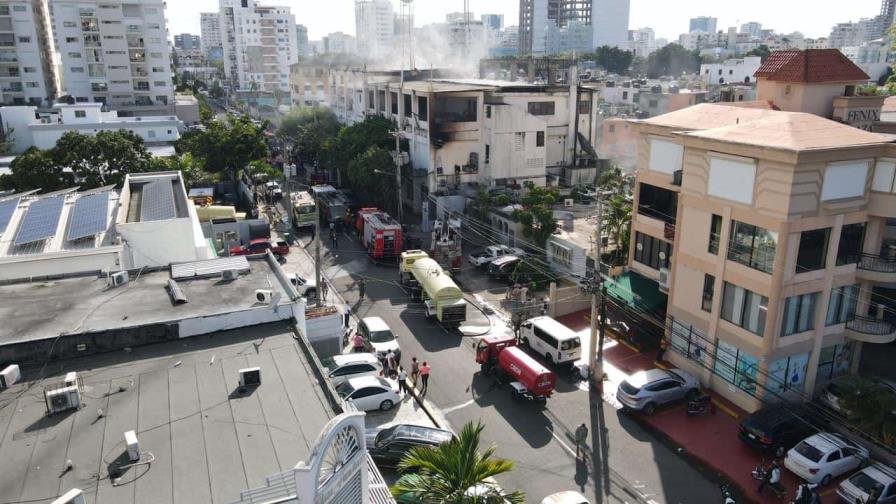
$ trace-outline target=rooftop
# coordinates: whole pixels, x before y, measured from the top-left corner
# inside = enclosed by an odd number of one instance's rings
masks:
[[[837,49],[808,49],[801,51],[795,50],[779,51],[773,52],[755,73],[755,77],[764,78],[771,81],[809,83],[848,82],[857,82],[866,81],[871,78],[859,67]]]
[[[701,130],[727,126],[753,120],[770,115],[777,112],[764,108],[741,107],[731,104],[703,103],[643,120],[638,122],[687,130]]]
[[[239,500],[241,491],[265,484],[265,477],[293,468],[300,461],[307,460],[321,430],[335,413],[311,373],[311,364],[299,349],[288,324],[272,324],[134,348],[131,352],[116,352],[49,363],[42,371],[23,369],[24,381],[0,393],[0,481],[0,501],[47,502],[73,488],[81,489],[90,504],[149,502],[221,503]],[[60,381],[68,371],[77,371],[82,382],[82,408],[47,416],[43,387]],[[128,461],[123,433],[134,429],[144,458],[154,457],[153,463],[121,469]],[[239,390],[238,369],[260,366],[262,381],[258,388]],[[71,471],[63,469],[67,458],[74,462]]]

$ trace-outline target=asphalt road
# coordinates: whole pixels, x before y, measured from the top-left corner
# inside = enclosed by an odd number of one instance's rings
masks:
[[[578,490],[595,503],[643,502],[697,504],[720,502],[720,493],[715,483],[643,429],[633,420],[582,388],[572,377],[561,373],[555,394],[544,406],[513,401],[508,390],[495,384],[490,377],[480,375],[472,346],[475,338],[462,336],[458,331],[447,331],[426,319],[420,304],[408,304],[410,299],[397,283],[397,267],[371,263],[355,239],[343,234],[337,250],[329,250],[329,240],[322,241],[326,266],[325,273],[351,306],[358,317],[378,315],[388,323],[399,339],[405,366],[415,356],[430,363],[432,371],[427,399],[440,408],[455,430],[471,420],[484,423],[484,441],[497,445],[497,455],[515,462],[514,472],[496,478],[504,488],[525,491],[528,502],[539,502],[545,496],[561,490]],[[584,462],[576,459],[573,431],[583,421],[589,427],[588,452]],[[487,326],[487,318],[470,306],[468,316],[473,325]],[[358,304],[357,280],[367,278],[367,298]],[[307,235],[300,240],[307,244]]]

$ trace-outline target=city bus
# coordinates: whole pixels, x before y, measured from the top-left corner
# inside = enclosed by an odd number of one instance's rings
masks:
[[[306,191],[297,192],[292,194],[293,222],[295,227],[298,229],[315,226],[316,208],[314,199],[310,193]]]

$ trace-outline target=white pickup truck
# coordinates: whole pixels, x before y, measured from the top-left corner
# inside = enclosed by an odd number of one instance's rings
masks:
[[[485,248],[484,252],[468,255],[468,263],[477,267],[484,267],[493,261],[503,256],[510,254],[522,257],[526,254],[521,249],[502,245],[493,245]]]

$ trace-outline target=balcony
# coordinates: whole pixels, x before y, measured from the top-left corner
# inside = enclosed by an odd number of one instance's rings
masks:
[[[896,282],[896,260],[870,254],[863,254],[857,262],[857,266],[856,275],[858,279],[875,282],[884,283],[891,283]]]
[[[896,341],[896,327],[889,321],[882,319],[860,316],[856,315],[846,322],[846,336],[851,339],[867,343],[884,344]]]

